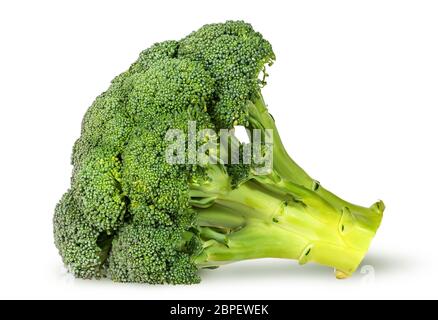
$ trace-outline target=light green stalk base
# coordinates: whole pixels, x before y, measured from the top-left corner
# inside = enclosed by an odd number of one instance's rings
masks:
[[[262,184],[252,179],[221,198],[217,198],[215,204],[209,208],[199,209],[198,222],[201,229],[201,238],[205,240],[203,249],[195,261],[199,267],[212,267],[235,261],[260,258],[278,258],[295,259],[301,264],[313,262],[336,268],[338,277],[346,277],[352,274],[360,264],[380,224],[384,207],[363,209],[360,215],[354,213],[346,207],[340,211],[314,192],[296,184],[287,182],[287,192],[276,189],[269,190]]]

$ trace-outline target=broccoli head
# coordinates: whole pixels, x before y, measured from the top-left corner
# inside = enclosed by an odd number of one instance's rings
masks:
[[[71,187],[56,206],[53,222],[55,243],[65,264],[74,275],[81,278],[110,277],[113,281],[126,282],[188,284],[200,282],[198,270],[202,268],[214,268],[227,263],[243,260],[268,257],[294,259],[301,263],[314,262],[336,268],[338,277],[350,276],[361,262],[381,222],[384,205],[380,201],[369,208],[354,205],[330,193],[300,168],[286,152],[275,124],[264,102],[261,91],[266,82],[266,67],[276,60],[271,45],[247,23],[240,21],[229,21],[225,23],[207,25],[179,41],[167,41],[156,44],[144,51],[129,69],[114,79],[107,91],[98,96],[84,116],[81,133],[73,148]],[[273,151],[272,168],[263,174],[258,173],[255,162],[231,163],[220,156],[231,148],[210,144],[217,138],[219,129],[230,129],[237,125],[245,126],[249,133],[258,130],[265,134],[272,132],[272,150],[268,141],[262,141],[261,151]],[[231,134],[226,139],[241,158],[247,146]],[[181,161],[168,161],[176,153]],[[179,142],[179,149],[169,149],[175,142]],[[193,144],[207,147],[193,151]],[[169,132],[181,134],[169,139]],[[180,141],[180,137],[194,138]]]

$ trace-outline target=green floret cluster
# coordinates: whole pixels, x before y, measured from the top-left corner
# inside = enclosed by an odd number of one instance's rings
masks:
[[[106,92],[98,96],[84,116],[80,138],[74,143],[72,158],[73,171],[70,188],[57,205],[53,221],[55,243],[66,266],[76,276],[84,279],[107,277],[119,282],[190,284],[200,282],[199,268],[213,268],[235,261],[267,257],[294,259],[301,263],[314,262],[337,268],[337,277],[346,277],[353,273],[363,258],[380,224],[384,207],[381,201],[368,208],[357,206],[343,200],[325,189],[294,163],[284,148],[274,121],[268,111],[261,92],[266,76],[265,66],[272,64],[275,58],[271,45],[247,23],[240,21],[229,21],[225,23],[207,25],[180,40],[158,43],[143,52],[128,70],[115,78]],[[188,135],[190,122],[196,122],[196,129],[230,129],[239,124],[250,130],[273,130],[273,168],[268,174],[256,175],[254,164],[194,163],[172,164],[165,158],[171,142],[165,137],[169,130],[178,130]],[[215,159],[215,150],[209,149],[204,153],[208,159]],[[242,154],[243,145],[233,136],[229,142],[236,144]],[[195,137],[198,144],[210,139],[205,135]],[[190,156],[187,144],[183,154],[187,160]]]

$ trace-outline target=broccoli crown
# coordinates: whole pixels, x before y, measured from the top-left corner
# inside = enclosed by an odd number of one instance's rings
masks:
[[[55,215],[55,230],[56,244],[65,262],[78,276],[91,277],[106,273],[116,280],[157,283],[187,283],[199,281],[194,264],[190,262],[190,251],[171,244],[182,243],[183,232],[194,225],[194,214],[190,204],[189,181],[202,177],[202,169],[192,165],[174,165],[167,163],[164,156],[168,143],[164,138],[168,129],[179,129],[186,133],[188,121],[196,121],[197,128],[231,127],[236,122],[245,121],[244,101],[256,94],[259,87],[258,73],[266,62],[273,57],[270,45],[248,24],[241,22],[228,22],[204,27],[180,41],[167,41],[156,44],[141,53],[137,61],[125,72],[115,78],[108,90],[98,96],[85,115],[82,124],[81,136],[74,145],[72,160],[74,166],[71,190],[62,198]],[[98,246],[97,239],[105,236],[114,238],[108,264],[101,253],[103,249]]]

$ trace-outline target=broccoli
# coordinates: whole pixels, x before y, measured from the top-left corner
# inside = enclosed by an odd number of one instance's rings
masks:
[[[107,277],[119,282],[191,284],[200,282],[198,271],[202,268],[215,268],[227,263],[256,258],[276,258],[295,259],[301,264],[313,262],[335,268],[338,279],[350,276],[360,264],[381,222],[384,206],[381,201],[367,208],[348,203],[325,189],[294,162],[284,148],[273,118],[268,111],[261,92],[267,77],[266,68],[276,59],[271,46],[251,25],[240,20],[204,26],[181,40],[158,43],[143,52],[129,69],[114,79],[107,91],[98,96],[84,116],[80,137],[74,144],[72,158],[73,171],[70,188],[57,205],[53,221],[55,243],[66,267],[77,277],[85,279]],[[267,135],[272,134],[272,144],[262,141],[262,152],[273,151],[272,169],[258,175],[256,162],[232,164],[218,156],[225,150],[221,146],[207,145],[202,154],[193,155],[188,142],[183,142],[182,159],[203,158],[202,162],[184,161],[178,164],[168,161],[169,147],[174,141],[168,138],[169,130],[177,130],[186,137],[192,135],[190,123],[196,123],[195,145],[214,140],[214,132],[242,125],[251,133],[258,130]],[[241,157],[246,146],[231,134],[226,140],[236,147]]]

